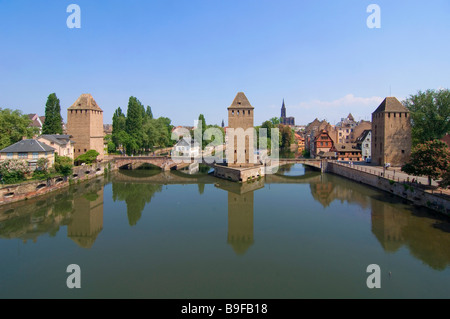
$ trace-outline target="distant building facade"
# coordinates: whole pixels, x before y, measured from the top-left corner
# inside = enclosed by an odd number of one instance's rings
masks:
[[[281,111],[281,114],[280,123],[284,125],[295,126],[295,118],[293,117],[286,117],[286,109],[284,99],[283,99]]]
[[[376,165],[384,165],[389,162],[391,166],[401,166],[410,160],[411,148],[411,132],[410,113],[408,109],[404,106],[394,97],[387,97],[372,114],[372,162]]]
[[[337,160],[342,161],[361,161],[361,150],[358,148],[356,143],[339,143],[335,145],[334,145],[332,149],[329,151],[337,153],[336,154]]]
[[[358,147],[361,151],[362,160],[367,161],[367,160],[371,160],[371,143],[372,135],[371,130],[364,130],[362,134],[357,138],[356,143]]]
[[[182,137],[174,146],[172,156],[175,157],[186,157],[190,159],[194,157],[199,157],[200,153],[201,152],[199,143],[193,139],[189,139],[185,137]]]
[[[30,127],[35,127],[39,129],[39,134],[43,133],[42,132],[42,128],[45,121],[45,116],[40,116],[37,114],[29,114],[27,115],[31,121]]]
[[[31,139],[24,139],[1,150],[0,151],[0,161],[11,159],[15,159],[22,160],[26,161],[31,169],[34,170],[36,167],[38,159],[45,158],[48,160],[48,167],[52,167],[54,163],[54,156],[55,148],[49,146],[37,140]]]
[[[60,156],[64,156],[74,159],[74,141],[70,141],[70,135],[63,135],[53,134],[51,135],[42,135],[37,138],[38,141],[54,148],[56,153]]]
[[[313,157],[318,157],[320,152],[325,153],[329,152],[331,148],[332,148],[334,143],[333,142],[327,131],[323,129],[314,137],[314,141],[313,141],[311,153]]]
[[[104,136],[103,119],[103,112],[96,102],[90,94],[82,94],[67,111],[67,133],[72,136],[75,143],[74,154],[74,158],[75,158],[91,149],[95,150],[99,153],[98,160],[102,160],[104,157],[104,145],[103,140]]]

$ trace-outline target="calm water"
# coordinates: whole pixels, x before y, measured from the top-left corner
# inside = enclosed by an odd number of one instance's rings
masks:
[[[25,297],[62,298],[117,298],[362,298],[450,298],[450,221],[429,214],[428,210],[415,208],[390,195],[339,177],[305,170],[300,164],[281,169],[279,174],[248,184],[239,185],[208,176],[205,172],[189,175],[182,172],[164,173],[149,170],[123,171],[85,183],[78,184],[57,193],[0,208],[0,298]],[[81,266],[81,289],[68,289],[66,268],[70,263]],[[367,289],[368,264],[378,264],[381,268],[381,289]]]

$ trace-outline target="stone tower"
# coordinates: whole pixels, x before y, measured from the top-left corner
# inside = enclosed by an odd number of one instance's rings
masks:
[[[104,158],[104,147],[103,140],[104,136],[103,129],[103,112],[96,102],[90,94],[82,94],[68,110],[67,121],[67,133],[73,136],[74,146],[74,158],[92,149],[96,150],[100,155],[96,158],[100,160]]]
[[[253,112],[254,108],[250,103],[243,92],[238,92],[232,104],[228,108],[228,132],[227,130],[228,137],[227,154],[228,166],[233,167],[251,167],[255,165],[254,148],[254,116]]]
[[[409,110],[405,107],[394,97],[387,97],[372,114],[372,162],[376,165],[384,165],[389,162],[392,166],[401,166],[410,160],[411,148],[411,127]]]

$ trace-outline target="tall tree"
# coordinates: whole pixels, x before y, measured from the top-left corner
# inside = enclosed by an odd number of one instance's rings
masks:
[[[148,118],[149,119],[153,119],[153,116],[152,111],[150,106],[147,106],[146,111],[146,115]]]
[[[114,144],[116,148],[120,146],[123,146],[123,141],[124,140],[119,137],[123,137],[123,133],[125,132],[126,122],[126,118],[120,107],[115,110],[115,111],[113,115],[112,124],[113,128],[112,133],[112,141]]]
[[[202,148],[203,150],[208,143],[205,139],[204,141],[203,137],[204,133],[207,128],[207,126],[205,118],[203,114],[200,114],[198,118],[198,125],[197,129],[194,130],[194,138],[198,141],[202,141]],[[200,126],[201,124],[201,128],[200,130]]]
[[[280,147],[286,150],[288,150],[289,149],[292,141],[293,135],[292,131],[290,127],[286,125],[280,125],[281,144]]]
[[[31,121],[27,115],[23,115],[20,110],[2,109],[0,107],[0,150],[19,141],[24,137],[31,138],[36,134],[38,134],[38,128],[30,127]]]
[[[409,109],[411,115],[412,127],[412,136],[413,144],[424,143],[424,142],[442,138],[445,134],[450,132],[450,92],[448,89],[438,90],[428,90],[424,92],[420,91],[415,95],[412,95],[404,101],[404,105]]]
[[[128,134],[130,138],[126,146],[128,154],[133,154],[138,152],[142,146],[143,134],[142,135],[143,121],[143,113],[145,113],[144,107],[138,99],[134,97],[130,97],[129,100],[126,119],[125,128],[126,133]]]
[[[46,104],[45,111],[45,118],[42,129],[43,134],[63,134],[62,126],[62,122],[60,102],[55,93],[51,93],[48,97]]]
[[[430,186],[432,179],[438,179],[444,177],[445,173],[450,169],[450,151],[445,143],[437,139],[432,141],[428,141],[424,143],[416,145],[413,149],[411,155],[410,162],[404,165],[401,170],[409,174],[419,176],[427,176],[429,184]]]

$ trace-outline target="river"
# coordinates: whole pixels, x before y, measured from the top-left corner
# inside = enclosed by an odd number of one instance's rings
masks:
[[[163,172],[151,170],[119,171],[40,197],[0,207],[0,298],[299,298],[450,298],[450,221],[424,208],[415,207],[387,193],[329,174],[320,174],[296,164],[283,167],[278,173],[250,183],[238,184],[215,178],[207,173],[207,169],[192,175],[181,172]],[[70,289],[66,286],[67,268],[71,264],[79,265],[81,272],[81,289]],[[368,289],[366,282],[368,276],[367,265],[379,264],[381,289]]]

